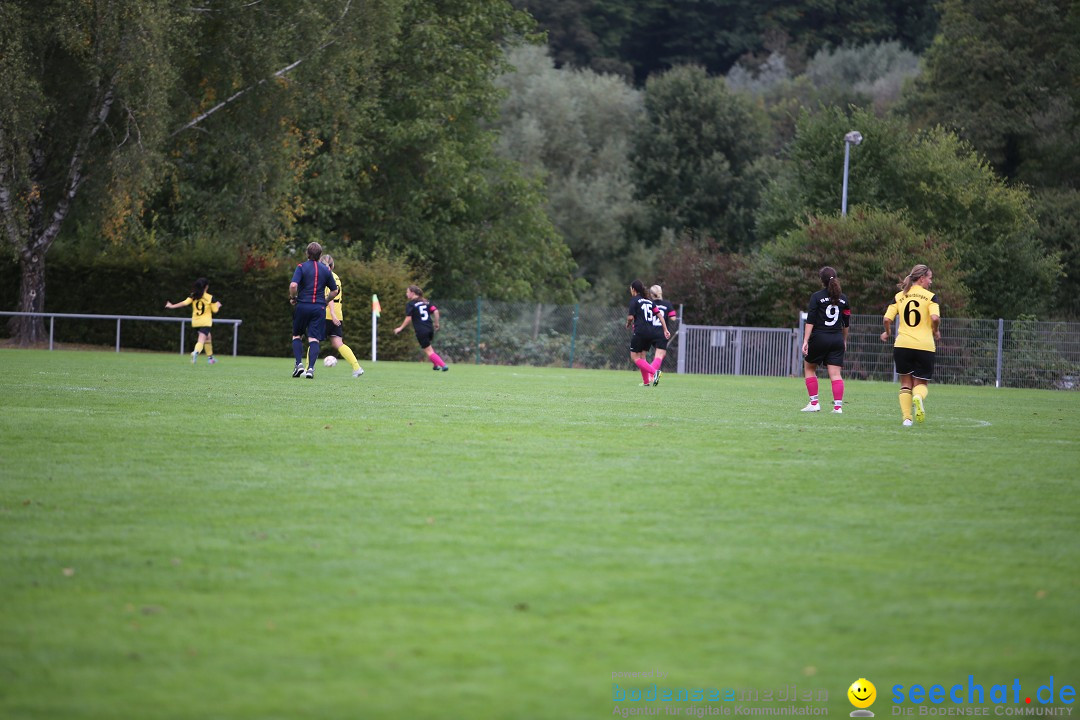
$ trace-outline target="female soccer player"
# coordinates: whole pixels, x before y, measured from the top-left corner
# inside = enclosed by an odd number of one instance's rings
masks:
[[[649,293],[654,302],[654,306],[659,309],[664,319],[666,328],[670,330],[677,317],[677,314],[672,303],[663,299],[663,293],[661,285],[655,284],[649,288]],[[669,337],[655,342],[656,350],[651,365],[653,372],[652,386],[657,386],[662,373],[660,369],[666,354]]]
[[[334,271],[334,258],[328,254],[324,254],[319,260],[329,269],[338,287],[338,293],[332,300],[328,300],[325,319],[326,323],[326,331],[325,335],[331,339],[332,347],[339,352],[344,359],[349,362],[352,367],[352,376],[355,378],[365,374],[351,348],[343,343],[343,326],[342,303],[343,292],[340,278]],[[325,292],[329,294],[329,288]]]
[[[212,325],[212,315],[218,312],[221,306],[220,301],[214,301],[209,291],[208,279],[199,277],[195,282],[191,293],[188,298],[178,303],[166,302],[165,309],[172,309],[192,305],[192,328],[198,332],[197,342],[191,356],[191,363],[195,364],[201,351],[205,348],[208,364],[216,364],[213,352],[211,331]]]
[[[900,382],[899,402],[903,419],[902,426],[912,426],[912,407],[914,406],[914,420],[921,423],[925,421],[925,402],[928,392],[928,383],[932,378],[936,354],[935,340],[941,340],[939,297],[930,290],[933,278],[932,270],[924,264],[917,264],[898,286],[899,290],[883,318],[884,330],[880,337],[886,343],[892,334],[892,323],[895,318],[900,317],[893,351],[895,366]]]
[[[818,400],[818,381],[816,372],[819,365],[825,364],[831,381],[834,413],[841,415],[844,389],[844,383],[841,374],[848,336],[851,310],[846,296],[842,293],[836,270],[827,266],[821,269],[819,275],[823,288],[812,294],[809,303],[802,347],[805,381],[810,403],[803,408],[802,412],[817,412],[821,409]]]
[[[643,381],[642,385],[647,387],[652,384],[655,372],[652,366],[645,359],[648,350],[659,342],[670,338],[670,333],[667,328],[665,318],[647,294],[643,284],[640,280],[633,280],[629,289],[632,296],[627,312],[626,328],[634,328],[630,343],[630,361],[637,366],[641,373]]]
[[[396,335],[412,322],[418,343],[433,364],[433,371],[449,371],[447,365],[431,346],[433,336],[440,326],[438,308],[423,297],[422,289],[415,285],[410,285],[406,291],[407,302],[405,310],[406,317],[400,325],[393,330]]]

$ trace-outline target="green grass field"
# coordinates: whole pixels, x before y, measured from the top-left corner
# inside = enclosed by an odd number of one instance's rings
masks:
[[[613,679],[613,673],[659,669],[670,686],[824,689],[831,717],[848,716],[847,686],[862,676],[878,685],[877,717],[888,716],[893,684],[1024,683],[1080,684],[1080,393],[932,386],[923,426],[901,428],[894,384],[849,381],[844,415],[798,413],[806,400],[802,380],[666,375],[657,388],[634,387],[639,373],[458,365],[436,374],[425,363],[365,363],[366,375],[353,381],[345,364],[318,370],[315,382],[290,378],[290,360],[223,357],[214,368],[169,354],[3,350],[0,364],[0,718],[488,718],[559,719],[612,717],[614,687],[644,686],[656,680]]]

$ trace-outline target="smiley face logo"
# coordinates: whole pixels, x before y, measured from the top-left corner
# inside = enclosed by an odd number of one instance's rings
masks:
[[[849,700],[855,708],[865,709],[872,705],[876,699],[876,688],[872,683],[864,678],[860,678],[851,685],[848,690],[848,696]]]

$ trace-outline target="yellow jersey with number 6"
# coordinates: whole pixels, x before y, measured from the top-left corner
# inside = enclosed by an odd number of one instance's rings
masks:
[[[895,347],[907,348],[932,352],[936,351],[931,315],[941,316],[937,295],[919,285],[914,285],[906,293],[898,292],[885,314],[885,318],[891,320],[898,318],[897,333]]]

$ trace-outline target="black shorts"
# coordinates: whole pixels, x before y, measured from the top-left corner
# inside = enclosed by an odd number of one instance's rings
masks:
[[[204,334],[208,336],[211,334],[212,326],[203,326],[199,327],[193,327],[192,329],[198,334]]]
[[[343,323],[340,325],[336,325],[331,319],[325,319],[325,334],[322,340],[326,340],[328,337],[333,336],[343,338]]]
[[[631,338],[629,347],[630,352],[635,353],[646,352],[652,347],[657,346],[658,341],[664,341],[662,336],[658,339],[653,337],[634,334]]]
[[[668,346],[669,340],[665,338],[661,337],[653,341],[654,346],[656,350],[666,350]]]
[[[808,343],[808,351],[804,358],[805,362],[815,365],[823,365],[843,366],[845,352],[843,335],[838,333],[812,333]]]
[[[893,352],[896,371],[899,375],[911,375],[915,378],[928,381],[932,379],[935,362],[935,352],[901,347],[895,347]]]
[[[434,333],[434,331],[426,328],[416,328],[415,331],[416,337],[419,344],[420,348],[425,349],[431,346]]]

